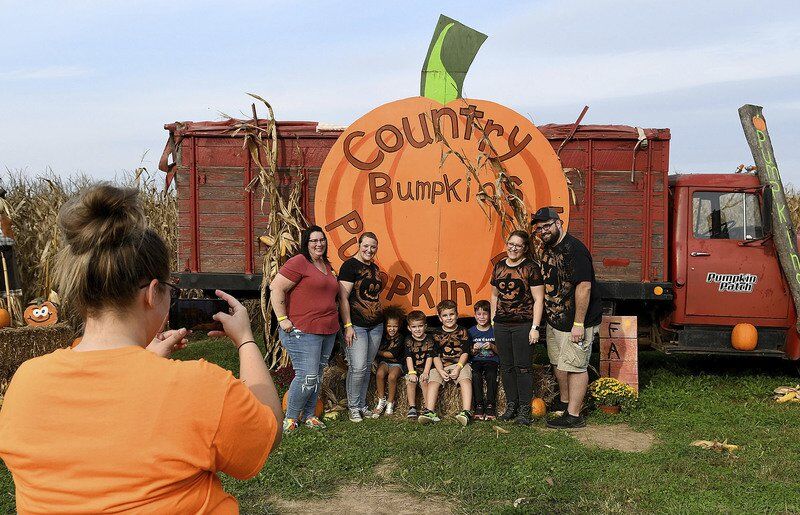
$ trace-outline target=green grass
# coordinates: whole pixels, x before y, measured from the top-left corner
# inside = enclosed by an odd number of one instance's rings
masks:
[[[332,422],[328,430],[320,433],[305,431],[284,440],[257,478],[244,482],[223,478],[225,487],[239,499],[244,513],[261,513],[268,509],[271,495],[291,499],[329,499],[339,486],[350,483],[378,484],[373,468],[388,459],[392,463],[391,480],[412,497],[436,495],[448,499],[459,512],[514,512],[513,502],[520,498],[517,509],[525,512],[562,513],[585,512],[772,512],[800,513],[800,405],[776,405],[770,400],[773,387],[800,382],[793,367],[779,361],[666,357],[645,351],[640,358],[641,399],[639,409],[616,417],[593,413],[589,424],[627,423],[637,430],[652,431],[660,441],[645,453],[629,453],[585,447],[564,433],[544,430],[542,423],[530,429],[507,426],[512,433],[497,436],[490,423],[477,423],[465,429],[450,420],[433,427],[386,419],[355,424],[344,421]],[[181,352],[181,359],[204,358],[236,370],[236,353],[222,342],[200,341]],[[687,445],[695,439],[725,440],[743,446],[733,457]],[[0,512],[13,512],[13,484],[7,471],[0,466]]]

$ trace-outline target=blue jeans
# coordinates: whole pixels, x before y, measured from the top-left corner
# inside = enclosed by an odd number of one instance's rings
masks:
[[[304,420],[314,416],[316,406],[324,369],[327,365],[336,339],[336,334],[324,335],[305,333],[296,329],[290,333],[279,328],[279,337],[282,344],[289,354],[295,372],[295,376],[290,385],[286,414],[286,418],[298,420],[302,413]]]
[[[383,323],[369,328],[353,326],[356,337],[351,346],[345,348],[345,353],[348,364],[348,370],[346,380],[346,389],[348,400],[348,407],[360,409],[367,406],[366,398],[371,374],[371,366],[380,346],[383,333]]]

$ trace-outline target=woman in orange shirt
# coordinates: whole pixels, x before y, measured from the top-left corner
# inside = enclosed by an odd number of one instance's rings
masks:
[[[232,296],[216,291],[231,307],[230,313],[215,314],[224,331],[238,350],[240,362],[239,380],[226,370],[204,361],[177,361],[166,359],[174,349],[185,345],[186,329],[159,334],[167,318],[173,286],[169,284],[169,252],[163,240],[147,225],[135,190],[103,185],[92,188],[65,204],[58,217],[65,244],[56,264],[60,296],[80,312],[86,324],[83,339],[74,349],[63,349],[25,362],[17,371],[7,391],[0,415],[0,455],[14,476],[18,513],[90,513],[113,512],[159,513],[239,513],[237,500],[224,492],[216,473],[220,471],[242,480],[260,472],[269,453],[280,441],[277,421],[283,417],[277,392],[253,338],[246,309]]]

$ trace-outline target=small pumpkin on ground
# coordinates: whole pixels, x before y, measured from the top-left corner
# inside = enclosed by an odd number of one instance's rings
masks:
[[[537,397],[532,400],[531,405],[531,409],[532,415],[538,418],[544,417],[547,413],[546,404],[542,398]]]
[[[315,416],[318,418],[322,416],[324,412],[324,406],[322,400],[318,398],[317,403],[315,409]],[[282,401],[282,409],[285,413],[287,409],[288,405],[288,397],[289,393],[287,389],[284,395]]]

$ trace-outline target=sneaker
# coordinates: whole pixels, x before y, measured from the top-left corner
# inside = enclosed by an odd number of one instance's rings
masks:
[[[349,420],[352,422],[362,422],[363,418],[360,410],[356,408],[350,408],[349,411]]]
[[[385,415],[392,415],[394,412],[394,407],[393,403],[391,403],[387,402],[385,411]]]
[[[305,420],[305,426],[310,429],[319,430],[326,429],[326,425],[318,418],[315,415]]]
[[[496,408],[492,405],[490,404],[486,406],[486,407],[484,415],[484,420],[490,421],[496,419]]]
[[[417,419],[419,414],[415,406],[411,406],[408,411],[407,418],[412,419]]]
[[[559,416],[566,412],[568,408],[568,403],[561,400],[558,396],[551,404],[548,408],[546,412]]]
[[[435,412],[426,409],[418,418],[418,422],[421,424],[425,424],[436,423],[441,420]]]
[[[509,421],[515,419],[517,415],[517,411],[518,407],[516,402],[508,402],[504,413],[500,415],[499,419],[502,421]]]
[[[516,419],[516,424],[521,425],[529,426],[531,423],[531,408],[530,404],[526,405],[522,405],[519,410],[518,415]]]
[[[565,411],[563,415],[547,422],[547,427],[553,429],[571,429],[582,428],[586,426],[586,422],[583,416],[574,416]]]
[[[485,420],[484,413],[484,409],[482,405],[478,405],[475,407],[474,414],[474,418],[477,420]]]
[[[458,422],[463,426],[467,426],[472,418],[472,413],[468,410],[463,410],[458,413],[455,417]]]
[[[364,406],[360,411],[361,415],[363,419],[367,419],[378,418],[380,414],[372,412],[368,407]]]
[[[282,429],[284,434],[288,434],[296,432],[298,430],[299,426],[296,419],[291,419],[287,418],[284,419]]]
[[[380,398],[374,410],[374,413],[378,415],[382,414],[386,408],[387,404],[387,402],[385,398]]]

